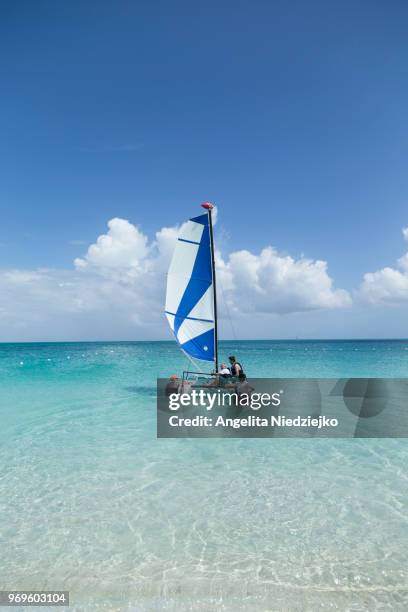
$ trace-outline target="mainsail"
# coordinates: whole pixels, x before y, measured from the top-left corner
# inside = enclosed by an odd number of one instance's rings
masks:
[[[211,218],[212,205],[205,203],[208,213],[193,218],[182,225],[168,273],[165,312],[170,326],[178,343],[183,351],[193,358],[205,361],[216,361],[216,317],[214,295],[213,252]]]

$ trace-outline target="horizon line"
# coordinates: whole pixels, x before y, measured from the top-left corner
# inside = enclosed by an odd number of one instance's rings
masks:
[[[372,342],[401,341],[408,341],[408,337],[376,337],[368,338],[361,337],[339,338],[302,338],[295,337],[291,338],[268,338],[264,339],[254,338],[241,338],[219,340],[220,343],[227,342],[315,342]],[[164,342],[173,344],[177,347],[177,343],[171,339],[142,339],[138,340],[32,340],[10,341],[0,341],[0,345],[19,344],[66,344],[115,343],[150,343],[155,342],[160,343]]]

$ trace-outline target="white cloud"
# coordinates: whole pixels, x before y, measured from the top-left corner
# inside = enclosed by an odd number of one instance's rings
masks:
[[[123,219],[116,218],[109,221],[107,232],[98,237],[83,256],[76,259],[72,270],[0,270],[0,292],[2,296],[0,311],[0,332],[3,340],[25,339],[30,340],[157,338],[170,338],[163,315],[166,274],[179,229],[178,227],[160,229],[152,241],[136,226]],[[266,247],[258,254],[242,251],[234,252],[224,259],[219,252],[216,256],[220,289],[221,316],[224,311],[224,301],[228,304],[230,310],[248,321],[245,328],[246,336],[251,335],[253,316],[248,317],[249,313],[268,315],[346,307],[352,302],[347,290],[334,289],[324,261],[314,261],[303,257],[296,259],[279,253],[271,247]]]
[[[382,303],[400,303],[408,301],[408,252],[397,260],[396,268],[386,267],[377,271],[364,274],[363,280],[357,294],[360,299],[373,304]],[[408,240],[408,228],[403,228],[402,232],[405,239]]]
[[[76,258],[74,262],[77,269],[93,268],[98,271],[104,274],[128,274],[134,277],[144,272],[147,264],[147,259],[149,252],[148,239],[138,228],[124,219],[114,218],[108,222],[108,232],[99,236],[95,244],[90,245],[84,258]]]
[[[291,313],[326,308],[339,308],[351,305],[351,298],[347,291],[340,289],[334,289],[332,280],[327,272],[327,262],[318,260],[314,261],[303,257],[297,260],[289,256],[281,255],[273,247],[266,247],[258,255],[245,251],[238,251],[231,254],[225,263],[218,254],[219,273],[229,307],[238,312],[247,313],[251,312],[260,313]]]

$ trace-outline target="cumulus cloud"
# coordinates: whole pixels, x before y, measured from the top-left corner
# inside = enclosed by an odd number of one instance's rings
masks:
[[[107,231],[91,244],[83,256],[76,258],[72,269],[6,270],[0,271],[0,290],[2,297],[0,308],[0,330],[4,339],[45,339],[152,338],[169,337],[163,315],[166,274],[180,227],[163,227],[151,240],[136,226],[124,219],[114,218],[108,222]],[[279,253],[271,247],[266,247],[257,254],[246,251],[233,252],[226,257],[217,252],[216,258],[220,290],[221,317],[226,308],[244,318],[250,313],[269,315],[301,312],[313,310],[341,308],[350,305],[351,299],[347,291],[334,288],[325,261],[302,258],[296,259]]]
[[[93,268],[103,274],[128,274],[131,276],[136,277],[144,272],[148,263],[147,259],[150,253],[147,237],[138,228],[125,219],[115,218],[108,222],[108,232],[99,236],[96,242],[89,247],[86,255],[82,258],[77,258],[73,261],[77,269]]]
[[[273,247],[266,247],[257,255],[245,250],[232,253],[225,263],[219,254],[218,260],[220,279],[225,288],[225,293],[229,302],[229,307],[240,312],[277,313],[281,314],[327,308],[339,308],[348,306],[352,303],[349,293],[345,290],[333,288],[333,282],[327,271],[327,262],[319,260],[314,261],[303,257],[297,260],[289,256],[279,254]]]
[[[352,301],[347,291],[333,288],[333,282],[327,271],[327,262],[319,260],[315,261],[302,257],[296,260],[289,256],[280,255],[273,247],[266,247],[258,255],[245,251],[233,252],[225,262],[219,252],[216,258],[220,284],[229,306],[238,312],[287,313],[326,308],[335,308],[349,306]],[[139,228],[125,220],[115,218],[108,222],[108,233],[99,236],[95,244],[91,245],[83,258],[76,258],[75,263],[78,270],[91,272],[135,284],[138,288],[143,287],[146,296],[159,295],[164,288],[164,279],[180,227],[162,228],[151,243]],[[161,311],[161,304],[157,304],[157,309]]]
[[[357,294],[360,299],[372,304],[383,303],[396,304],[408,301],[408,252],[396,261],[396,268],[386,267],[382,269],[364,274],[363,280]],[[403,237],[408,241],[408,228],[402,228]]]

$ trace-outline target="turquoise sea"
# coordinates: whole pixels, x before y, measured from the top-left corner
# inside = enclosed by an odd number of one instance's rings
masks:
[[[407,440],[186,439],[156,440],[155,378],[181,372],[188,364],[173,342],[1,344],[0,354],[0,589],[70,590],[72,610],[229,610],[313,610],[408,610],[408,451]],[[365,376],[408,377],[408,340],[400,341],[247,341],[221,343],[221,357],[235,353],[251,376],[336,377]]]

